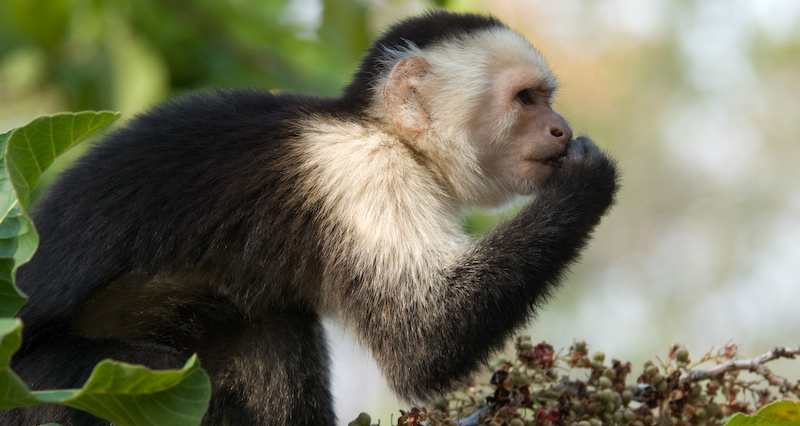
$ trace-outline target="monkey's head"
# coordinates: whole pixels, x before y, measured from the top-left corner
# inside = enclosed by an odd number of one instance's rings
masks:
[[[452,194],[464,203],[491,206],[504,203],[518,195],[532,194],[538,184],[550,176],[565,153],[566,144],[573,137],[570,125],[550,107],[558,84],[542,56],[520,35],[492,17],[437,12],[420,18],[413,18],[391,28],[373,47],[345,95],[351,97],[361,90],[369,95],[361,100],[369,115],[382,122],[425,159]]]

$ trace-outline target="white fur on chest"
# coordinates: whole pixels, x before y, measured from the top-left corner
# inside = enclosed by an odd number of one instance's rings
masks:
[[[336,254],[341,267],[345,267],[368,283],[384,286],[388,283],[397,283],[393,288],[384,288],[379,291],[401,291],[403,298],[426,297],[426,293],[435,290],[430,281],[440,279],[442,271],[469,247],[469,239],[460,228],[460,205],[445,193],[433,174],[415,159],[413,151],[393,137],[376,128],[365,127],[361,124],[342,122],[327,122],[320,120],[313,124],[308,122],[300,150],[303,181],[301,185],[307,196],[307,201],[321,207],[325,234],[331,236],[329,246],[324,248],[327,254]]]

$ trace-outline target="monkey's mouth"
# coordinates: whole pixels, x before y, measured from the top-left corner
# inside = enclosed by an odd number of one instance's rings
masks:
[[[566,149],[564,152],[546,157],[546,158],[539,160],[543,164],[555,167],[560,166],[563,162],[566,157]]]

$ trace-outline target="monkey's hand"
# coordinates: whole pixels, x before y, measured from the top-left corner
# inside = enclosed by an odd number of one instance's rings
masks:
[[[568,142],[566,149],[566,155],[558,169],[541,185],[539,193],[541,202],[563,206],[559,210],[565,208],[590,225],[595,225],[614,202],[615,195],[619,187],[615,161],[607,156],[589,139],[585,137],[578,137]]]

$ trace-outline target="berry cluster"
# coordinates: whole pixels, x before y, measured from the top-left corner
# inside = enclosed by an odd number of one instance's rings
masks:
[[[729,344],[714,353],[710,352],[693,364],[686,349],[677,345],[671,347],[666,361],[658,365],[648,360],[633,384],[627,380],[632,371],[631,364],[612,359],[608,364],[603,352],[594,352],[590,357],[586,341],[577,340],[566,354],[557,353],[546,343],[533,344],[527,335],[516,338],[516,357],[511,362],[502,356],[491,364],[492,374],[489,383],[471,385],[432,408],[413,409],[409,412],[402,411],[397,426],[468,426],[479,425],[502,426],[650,426],[666,424],[679,426],[722,425],[727,418],[737,413],[751,414],[775,400],[772,391],[776,389],[781,398],[800,398],[800,382],[790,382],[771,373],[762,363],[779,358],[792,358],[800,353],[800,348],[778,348],[751,360],[738,360],[738,346]],[[739,375],[743,371],[754,372],[759,380],[747,380]],[[696,368],[707,361],[716,364],[706,370]],[[370,423],[351,422],[351,426],[366,426]],[[571,375],[585,377],[571,380]]]

